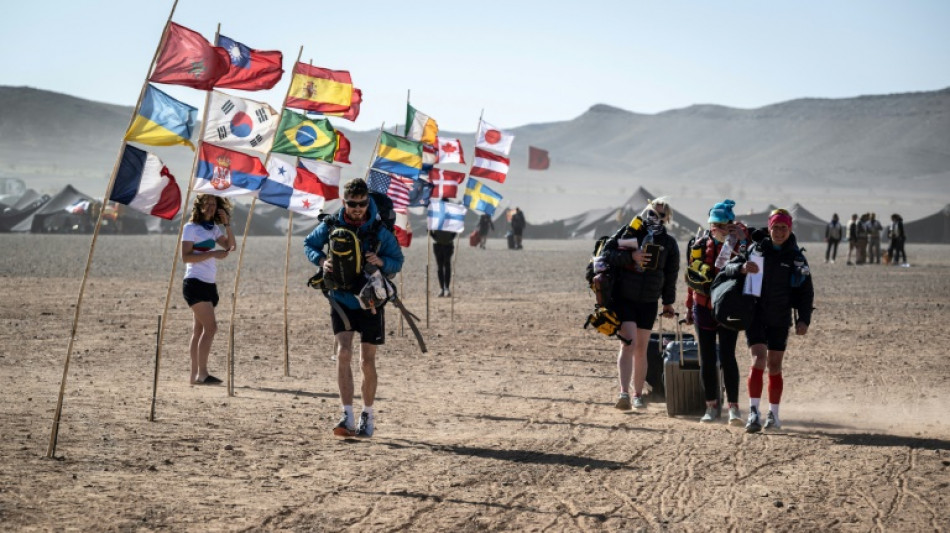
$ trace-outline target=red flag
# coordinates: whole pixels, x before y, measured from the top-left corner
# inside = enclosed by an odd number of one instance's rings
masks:
[[[545,170],[549,168],[550,162],[548,151],[533,147],[534,146],[529,146],[529,163],[528,168],[535,170]]]
[[[509,169],[510,160],[506,157],[488,151],[480,148],[476,147],[473,165],[470,170],[470,175],[504,183]]]
[[[465,174],[461,172],[457,172],[436,168],[429,170],[429,179],[433,186],[431,196],[431,198],[456,198],[459,184],[464,180]]]
[[[218,80],[230,71],[230,61],[228,53],[225,49],[212,46],[200,33],[170,22],[162,50],[149,80],[154,82],[187,86],[202,90],[211,90]]]
[[[256,50],[220,34],[216,44],[227,51],[230,59],[230,71],[215,83],[215,87],[222,87],[252,91],[269,89],[275,86],[280,80],[283,74],[282,63],[282,53],[278,51],[262,51]]]
[[[412,230],[409,221],[408,213],[403,210],[398,210],[396,213],[396,217],[394,225],[394,234],[400,247],[407,248],[410,246],[412,238]]]
[[[351,163],[349,159],[351,145],[349,141],[340,130],[335,130],[337,139],[337,147],[334,156],[334,161],[349,164]]]

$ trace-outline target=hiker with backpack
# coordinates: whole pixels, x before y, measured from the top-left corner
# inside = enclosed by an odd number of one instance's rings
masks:
[[[304,250],[309,260],[322,269],[323,280],[331,306],[331,324],[338,345],[337,360],[337,378],[343,414],[339,422],[333,429],[334,435],[344,437],[372,437],[375,427],[375,417],[373,408],[377,385],[376,359],[377,347],[383,344],[385,331],[384,308],[374,306],[372,299],[372,279],[393,275],[401,270],[405,258],[395,237],[379,217],[376,203],[371,197],[366,181],[358,177],[344,186],[343,205],[337,214],[325,217],[304,241]],[[355,331],[360,333],[360,360],[363,379],[361,388],[363,409],[358,421],[354,419],[353,407],[354,383],[351,365],[353,351],[352,344]]]
[[[717,273],[734,257],[744,252],[748,243],[747,228],[735,222],[734,201],[727,199],[710,208],[708,222],[710,228],[700,236],[691,240],[688,246],[686,279],[687,283],[686,314],[686,323],[695,325],[701,361],[701,375],[707,410],[699,422],[712,422],[720,417],[718,368],[717,361],[722,370],[728,404],[728,424],[741,426],[742,422],[738,401],[740,375],[735,353],[738,336],[738,331],[717,322],[713,313],[713,302],[710,294],[712,281]]]
[[[754,289],[747,291],[753,293],[753,311],[751,321],[745,332],[753,363],[747,383],[750,402],[750,410],[745,427],[746,432],[754,433],[764,429],[780,429],[779,409],[783,386],[782,361],[786,350],[790,324],[794,324],[796,335],[807,335],[813,309],[814,291],[808,263],[792,232],[792,217],[786,209],[775,209],[768,218],[768,234],[764,235],[761,230],[751,233],[752,245],[723,268],[719,275],[729,278],[740,278],[750,274],[762,276],[757,296]],[[767,368],[768,374],[769,411],[763,422],[760,412],[760,400],[763,389],[763,377]],[[760,271],[759,262],[763,265]]]
[[[617,362],[620,390],[615,407],[621,410],[646,408],[643,392],[648,367],[647,352],[651,331],[659,311],[658,300],[662,299],[662,313],[664,317],[674,317],[675,290],[679,265],[679,250],[675,239],[667,233],[666,226],[672,219],[673,211],[664,198],[648,201],[643,211],[628,224],[622,227],[605,242],[599,258],[612,272],[613,281],[609,309],[615,312],[620,323],[621,344]],[[630,393],[631,377],[633,384],[633,397]]]

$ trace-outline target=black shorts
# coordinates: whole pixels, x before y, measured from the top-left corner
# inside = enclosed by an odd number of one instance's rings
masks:
[[[377,345],[383,345],[385,340],[385,331],[384,308],[380,308],[376,310],[376,314],[372,314],[370,311],[361,309],[350,309],[340,304],[339,306],[346,314],[351,326],[351,330],[360,332],[361,343]],[[343,321],[336,310],[335,306],[331,306],[331,320],[334,335],[346,331]]]
[[[616,300],[612,307],[621,322],[632,322],[636,323],[638,329],[652,329],[654,323],[658,315],[659,305],[657,301],[649,302],[640,302],[624,300]]]
[[[215,283],[208,283],[195,278],[186,278],[183,280],[182,293],[184,298],[190,307],[200,302],[211,302],[215,308],[220,300]]]
[[[779,351],[785,351],[787,346],[787,342],[789,335],[789,327],[787,324],[783,326],[768,326],[765,321],[758,320],[754,317],[750,326],[746,331],[747,345],[750,347],[757,344],[766,344],[768,350]]]

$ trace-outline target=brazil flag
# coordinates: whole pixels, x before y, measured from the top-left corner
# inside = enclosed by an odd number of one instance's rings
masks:
[[[272,150],[274,152],[331,162],[333,159],[337,144],[335,130],[327,119],[311,119],[301,114],[285,109],[282,114],[273,145]]]

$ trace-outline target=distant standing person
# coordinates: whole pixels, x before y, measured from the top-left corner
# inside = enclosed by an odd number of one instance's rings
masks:
[[[838,213],[835,213],[826,228],[825,239],[827,243],[825,263],[835,263],[838,245],[842,239],[843,233],[843,229],[839,221]]]
[[[867,223],[868,235],[868,262],[873,263],[880,264],[882,252],[881,249],[881,234],[883,227],[880,222],[876,218],[876,213],[872,212]]]
[[[511,223],[511,227],[513,232],[515,245],[515,249],[522,249],[522,238],[524,230],[526,226],[526,222],[523,211],[516,207],[515,212],[512,216]]]
[[[641,213],[607,240],[601,257],[617,273],[614,281],[612,309],[621,323],[619,333],[623,338],[631,340],[631,345],[621,341],[617,363],[619,378],[619,395],[615,408],[623,410],[646,408],[643,392],[648,367],[647,352],[651,331],[659,311],[658,300],[662,301],[662,315],[668,317],[674,316],[675,292],[680,259],[678,245],[666,229],[672,218],[672,209],[662,197],[648,203]],[[630,394],[631,377],[634,395]]]
[[[849,247],[847,261],[847,265],[855,265],[852,261],[852,252],[857,256],[858,229],[859,223],[857,214],[853,214],[847,226],[847,235]]]
[[[230,226],[230,216],[231,204],[227,199],[208,194],[198,194],[195,198],[190,220],[182,230],[181,257],[186,266],[182,290],[183,296],[193,313],[193,330],[190,342],[190,354],[191,360],[190,383],[210,385],[223,383],[220,379],[208,373],[208,362],[212,342],[217,330],[215,308],[219,300],[216,284],[216,260],[225,258],[235,249],[236,241]],[[215,250],[216,245],[222,246],[223,250]]]
[[[782,360],[786,349],[790,325],[794,325],[796,335],[806,335],[812,315],[814,291],[808,264],[792,232],[792,218],[786,209],[776,209],[770,216],[768,222],[768,235],[753,243],[747,252],[731,261],[722,271],[724,276],[731,277],[760,273],[758,265],[749,258],[758,257],[763,261],[761,293],[756,299],[752,321],[745,333],[753,362],[747,384],[750,401],[750,411],[745,428],[747,432],[754,433],[763,429],[760,407],[764,372],[768,370],[769,411],[764,421],[764,429],[777,429],[781,427],[779,409],[783,388]]]
[[[859,220],[855,227],[856,235],[856,242],[855,246],[856,250],[856,258],[855,262],[858,266],[867,263],[868,247],[868,222],[870,217],[869,212],[861,215]]]
[[[494,232],[495,228],[492,219],[487,213],[483,213],[480,217],[478,222],[479,246],[481,249],[485,249],[489,231]]]
[[[890,236],[890,244],[888,252],[891,259],[891,264],[896,266],[907,263],[907,256],[904,248],[906,239],[902,216],[896,213],[891,215],[891,224],[888,232]]]
[[[433,254],[435,255],[437,266],[437,275],[440,286],[440,290],[439,297],[447,297],[451,296],[451,261],[454,251],[454,245],[457,234],[453,232],[441,230],[431,230],[430,233],[433,239]]]

